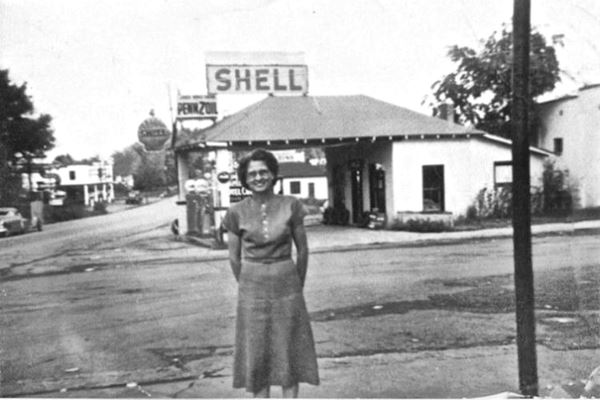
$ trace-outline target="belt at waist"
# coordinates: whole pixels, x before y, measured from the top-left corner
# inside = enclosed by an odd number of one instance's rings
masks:
[[[246,262],[258,264],[270,264],[282,262],[286,261],[291,260],[291,256],[284,256],[286,257],[274,258],[254,258],[246,257],[242,259],[242,263]]]

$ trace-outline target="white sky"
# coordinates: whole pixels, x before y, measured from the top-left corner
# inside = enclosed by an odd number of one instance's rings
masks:
[[[474,47],[504,23],[511,23],[513,0],[148,0],[147,0],[0,0],[0,68],[9,70],[14,83],[26,82],[37,112],[52,114],[57,147],[49,155],[69,153],[75,158],[109,155],[137,141],[137,128],[153,108],[158,117],[170,126],[169,89],[173,103],[177,89],[186,94],[206,94],[204,53],[208,51],[277,51],[304,52],[309,71],[309,95],[365,94],[406,108],[430,114],[421,102],[430,91],[431,84],[453,68],[446,56],[448,46],[455,44]],[[588,83],[600,82],[600,0],[532,0],[532,23],[550,39],[551,34],[565,34],[565,46],[558,49],[562,68]],[[258,99],[253,95],[218,97],[219,113],[230,113]]]

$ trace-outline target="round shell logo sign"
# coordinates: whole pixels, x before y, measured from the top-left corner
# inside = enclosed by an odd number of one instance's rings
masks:
[[[166,125],[159,119],[154,116],[154,112],[153,109],[150,113],[150,117],[143,121],[138,128],[138,139],[145,147],[149,151],[159,151],[163,149],[165,143],[169,138],[171,134]]]

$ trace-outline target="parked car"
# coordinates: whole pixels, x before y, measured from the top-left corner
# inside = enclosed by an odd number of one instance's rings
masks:
[[[29,231],[33,229],[42,230],[42,223],[40,219],[35,217],[31,220],[23,217],[16,207],[0,207],[0,236],[8,236],[12,234],[21,234]]]
[[[127,204],[141,204],[144,202],[144,198],[140,192],[140,191],[135,190],[128,192],[125,202]]]

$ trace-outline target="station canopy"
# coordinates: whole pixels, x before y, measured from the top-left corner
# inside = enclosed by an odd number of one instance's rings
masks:
[[[429,137],[452,137],[472,135],[485,136],[485,132],[473,129],[413,111],[363,95],[351,95],[347,96],[306,96],[284,97],[271,96],[225,118],[208,128],[196,132],[192,135],[184,133],[178,136],[174,146],[176,150],[187,150],[202,146],[207,143],[220,143],[232,147],[267,146],[275,148],[286,148],[328,145],[363,141],[390,140],[398,140]]]

